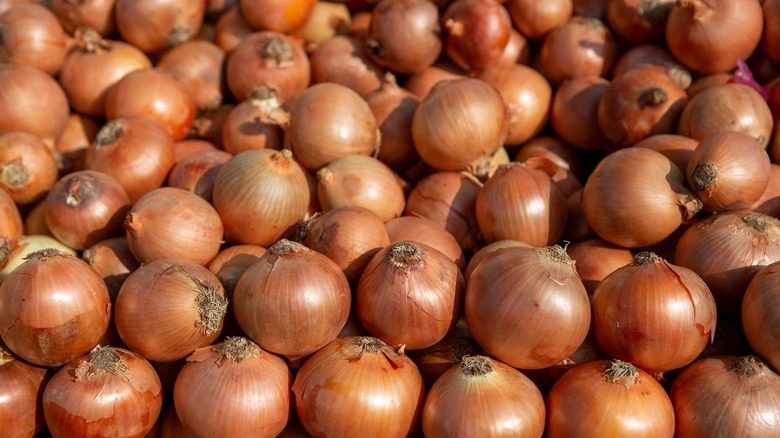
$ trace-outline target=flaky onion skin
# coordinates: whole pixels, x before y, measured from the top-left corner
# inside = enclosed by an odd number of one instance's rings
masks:
[[[342,437],[355,436],[378,437],[403,437],[409,435],[417,425],[425,396],[423,380],[413,361],[403,353],[404,346],[391,347],[376,338],[359,336],[338,338],[310,357],[299,370],[292,388],[295,398],[296,409],[301,422],[309,434],[316,437]]]

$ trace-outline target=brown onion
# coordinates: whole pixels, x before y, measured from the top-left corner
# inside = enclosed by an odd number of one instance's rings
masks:
[[[632,262],[610,273],[598,284],[591,298],[593,334],[600,347],[610,356],[630,362],[646,371],[658,374],[685,366],[695,360],[713,338],[716,321],[716,306],[707,284],[694,271],[679,265],[672,264],[651,252],[639,252]],[[668,345],[676,345],[673,350]]]
[[[9,132],[0,135],[0,189],[4,190],[19,205],[35,203],[45,197],[59,177],[56,160],[50,148],[39,138],[34,135],[23,132]]]
[[[67,48],[65,36],[63,29],[57,17],[51,10],[40,4],[30,3],[16,5],[0,15],[0,63],[10,63],[34,68],[51,75],[56,74],[62,64]]]
[[[507,8],[514,25],[524,36],[534,40],[541,40],[551,31],[568,20],[573,13],[573,4],[572,0],[556,0],[543,2],[539,2],[534,0],[511,0],[507,2]]]
[[[21,215],[17,205],[9,195],[4,190],[0,190],[0,266],[4,266],[10,253],[14,250],[19,241],[26,232],[30,234],[26,223],[22,221]]]
[[[776,0],[764,0],[762,3],[764,26],[762,34],[762,38],[760,44],[761,52],[768,58],[775,63],[780,62],[780,46],[778,46],[778,37],[780,37],[780,3]]]
[[[642,140],[634,144],[634,147],[640,147],[654,150],[661,153],[667,157],[682,171],[686,171],[689,162],[698,143],[699,142],[686,136],[674,134],[658,134],[646,137]]]
[[[691,84],[693,79],[690,70],[674,58],[667,49],[656,45],[646,44],[632,47],[621,55],[618,59],[613,70],[613,77],[617,77],[629,70],[644,66],[653,66],[661,69],[684,89],[687,89]]]
[[[747,285],[756,274],[769,264],[780,260],[780,222],[776,218],[749,211],[731,211],[710,216],[691,225],[680,238],[675,251],[675,263],[695,271],[708,285],[718,305],[719,312],[728,313],[738,313]]]
[[[617,49],[615,40],[607,26],[600,20],[578,16],[572,16],[567,22],[559,26],[546,35],[540,49],[540,63],[542,74],[555,86],[565,80],[580,76],[606,76],[615,62]]]
[[[335,339],[346,322],[351,303],[351,295],[348,280],[338,265],[327,257],[298,243],[282,239],[269,247],[267,252],[258,261],[247,268],[236,285],[233,297],[233,309],[238,323],[247,335],[264,349],[294,360],[310,355]]]
[[[444,51],[457,65],[467,70],[479,71],[490,66],[498,60],[508,42],[512,24],[510,16],[506,8],[498,2],[493,0],[456,0],[448,5],[441,18],[444,35]]]
[[[564,169],[569,170],[578,178],[582,177],[583,173],[582,167],[584,161],[573,147],[565,143],[555,136],[547,135],[540,135],[523,144],[516,152],[513,161],[522,162],[534,157],[544,157],[551,161],[557,166]]]
[[[780,365],[780,350],[774,340],[778,335],[778,315],[777,308],[779,288],[778,275],[780,264],[775,261],[760,270],[752,279],[746,289],[740,308],[741,312],[742,328],[752,350],[766,360],[776,370]]]
[[[541,436],[545,425],[545,407],[541,392],[531,380],[519,371],[503,363],[484,356],[466,356],[460,364],[452,367],[439,378],[426,397],[422,415],[422,428],[426,436],[490,436],[497,433],[518,436]]]
[[[132,203],[148,192],[163,185],[168,174],[174,163],[174,153],[172,137],[165,128],[154,121],[143,117],[131,116],[116,119],[104,125],[96,137],[94,143],[87,151],[85,159],[85,168],[104,172],[112,176],[124,187]]]
[[[113,34],[116,27],[114,8],[116,0],[51,0],[51,8],[54,13],[59,19],[63,28],[67,33],[72,34],[80,27],[84,26],[94,29],[101,35],[106,36]]]
[[[389,220],[385,224],[389,237],[390,243],[395,244],[404,241],[412,241],[425,244],[436,249],[445,255],[456,264],[461,271],[466,268],[466,258],[463,250],[453,235],[439,224],[431,220],[424,217],[414,216],[402,216],[397,218]]]
[[[33,252],[25,261],[5,277],[0,287],[0,335],[10,350],[25,360],[38,365],[58,367],[84,354],[96,346],[106,331],[109,322],[111,305],[105,284],[100,276],[86,263],[72,255],[51,248]]]
[[[468,73],[445,58],[438,61],[431,66],[409,76],[403,84],[403,87],[422,99],[427,95],[436,83],[443,80],[463,78]]]
[[[205,268],[192,262],[178,259],[157,259],[141,266],[127,277],[117,297],[114,312],[116,327],[123,343],[149,360],[161,362],[172,362],[188,356],[197,348],[211,344],[220,334],[228,304],[224,289],[216,276]]]
[[[758,0],[679,0],[673,5],[666,22],[665,32],[667,44],[673,56],[692,69],[702,73],[713,73],[724,72],[736,67],[739,59],[747,59],[759,44],[762,35],[763,23],[762,7]]]
[[[187,360],[176,380],[173,394],[175,410],[185,430],[195,436],[276,436],[282,431],[290,418],[292,374],[282,359],[262,349],[248,339],[241,337],[229,337],[223,342],[196,350]],[[223,415],[209,403],[202,403],[207,399],[229,411],[231,415]]]
[[[71,113],[65,130],[55,143],[53,149],[58,168],[61,175],[77,171],[83,170],[86,151],[92,143],[100,129],[101,125],[96,119],[84,116],[77,113]]]
[[[103,279],[107,286],[109,295],[114,303],[116,297],[122,285],[131,272],[135,271],[140,265],[130,250],[126,236],[117,236],[108,238],[100,241],[85,249],[81,254],[81,258],[91,266]]]
[[[360,206],[343,206],[326,211],[316,215],[300,224],[296,237],[299,241],[311,249],[323,254],[335,262],[342,270],[350,282],[356,282],[360,277],[366,265],[377,252],[390,244],[387,230],[383,221],[372,211]]]
[[[20,238],[17,245],[8,255],[0,273],[0,282],[2,282],[12,271],[25,262],[28,256],[35,252],[40,250],[53,248],[74,256],[78,253],[73,249],[68,247],[50,235],[40,235],[26,234]]]
[[[207,267],[210,271],[216,275],[225,288],[228,297],[232,298],[235,287],[240,277],[247,268],[262,257],[268,251],[264,247],[257,245],[234,245],[221,250],[209,263]],[[228,309],[229,314],[232,309]]]
[[[531,57],[531,49],[529,41],[519,32],[513,29],[510,32],[509,40],[503,51],[501,56],[497,60],[495,65],[529,64]]]
[[[186,190],[172,187],[163,187],[148,192],[134,203],[124,222],[130,249],[136,259],[143,264],[157,259],[172,258],[191,261],[201,265],[207,264],[218,252],[222,243],[223,227],[219,215],[212,205],[199,196]]]
[[[121,184],[109,175],[94,170],[84,170],[65,175],[53,186],[46,198],[45,213],[46,224],[53,236],[70,247],[79,250],[83,250],[106,238],[122,234],[124,218],[130,207],[130,200]]]
[[[237,0],[238,5],[242,15],[253,28],[260,30],[268,30],[288,34],[292,33],[300,29],[311,15],[317,0]]]
[[[214,182],[219,171],[224,164],[232,158],[232,155],[224,151],[215,149],[205,151],[188,156],[175,164],[168,177],[168,186],[187,190],[197,195],[207,201],[211,202]]]
[[[692,218],[702,208],[702,204],[686,187],[684,174],[671,160],[659,152],[643,148],[625,148],[612,153],[600,161],[585,183],[582,200],[583,211],[591,228],[603,239],[617,245],[629,248],[645,247],[660,242],[673,233],[684,221]]]
[[[379,148],[381,135],[375,118],[367,102],[356,92],[345,86],[334,83],[323,83],[312,85],[297,96],[290,113],[290,123],[284,137],[295,156],[305,168],[315,172],[338,158],[351,154],[372,155]]]
[[[570,257],[576,262],[575,267],[590,297],[600,282],[608,275],[614,271],[632,262],[634,256],[630,250],[610,243],[598,238],[593,238],[576,242],[566,248]]]
[[[59,370],[47,385],[43,395],[43,408],[48,429],[53,436],[109,436],[144,437],[154,426],[162,409],[163,394],[159,377],[150,363],[137,353],[120,348],[98,346],[87,355],[78,358]]]
[[[770,160],[763,146],[746,134],[736,132],[724,131],[704,137],[693,152],[687,167],[686,174],[688,185],[702,202],[705,209],[711,211],[733,210],[747,207],[759,199],[767,187],[770,173]]]
[[[401,167],[419,160],[419,156],[413,142],[411,131],[411,127],[414,114],[421,100],[409,91],[398,86],[395,76],[391,73],[387,73],[384,78],[381,87],[365,95],[365,99],[370,107],[380,131],[380,144],[377,158],[391,167]]]
[[[404,346],[392,347],[373,337],[347,337],[338,338],[310,357],[299,370],[292,387],[297,412],[301,422],[310,434],[318,436],[406,436],[410,434],[418,423],[424,399],[424,385],[419,372],[412,360],[403,354]]]
[[[651,43],[664,43],[666,23],[672,8],[677,0],[608,0],[606,12],[607,22],[614,33],[623,40],[634,46]]]
[[[220,15],[215,27],[215,43],[227,53],[231,53],[241,42],[245,37],[251,34],[255,31],[246,21],[241,15],[238,5],[234,4],[228,8],[225,12]]]
[[[11,438],[22,438],[34,436],[44,427],[44,418],[42,404],[43,391],[52,374],[47,368],[31,365],[21,360],[10,352],[0,340],[0,389],[4,396],[0,401],[0,420],[5,426],[4,434]]]
[[[167,0],[147,2],[134,0],[116,0],[115,7],[115,16],[117,29],[122,38],[147,53],[161,52],[191,39],[199,32],[205,12],[205,2],[192,2],[188,0]]]
[[[747,208],[753,211],[775,217],[780,217],[780,165],[771,162],[770,167],[770,171],[768,184],[766,189],[759,199]]]
[[[597,76],[579,76],[563,82],[556,89],[550,110],[550,123],[557,136],[577,149],[592,152],[611,151],[612,147],[599,127],[598,120],[598,108],[600,100],[610,83],[607,79]]]
[[[202,152],[213,151],[217,149],[214,144],[208,142],[203,140],[193,139],[184,140],[174,142],[174,149],[175,163],[178,163],[190,156],[198,154]]]
[[[490,254],[474,269],[467,284],[465,298],[465,317],[474,339],[484,348],[486,353],[514,367],[524,369],[538,369],[554,365],[569,356],[583,341],[587,335],[591,319],[588,295],[574,267],[575,263],[559,245],[545,247],[508,247]]]
[[[307,211],[310,201],[309,187],[304,171],[293,159],[292,153],[288,150],[277,151],[264,149],[258,149],[244,152],[235,156],[221,168],[214,183],[212,198],[214,206],[222,219],[226,240],[238,243],[249,243],[265,246],[274,242],[287,230],[303,218]]]
[[[383,70],[370,56],[363,48],[365,42],[364,38],[347,35],[337,35],[318,45],[316,49],[311,53],[311,72],[312,84],[331,82],[345,86],[364,96],[380,87],[382,80]]]
[[[310,84],[311,76],[309,59],[300,42],[287,35],[271,31],[262,31],[248,35],[229,53],[226,64],[225,75],[228,87],[235,98],[240,101],[248,100],[254,87],[264,86],[273,90],[280,101],[285,102],[305,89]]]
[[[189,41],[167,51],[157,63],[156,67],[171,73],[181,82],[184,88],[191,97],[197,110],[206,111],[217,108],[223,102],[223,95],[224,79],[222,75],[226,54],[219,46],[207,41]]]
[[[272,116],[280,105],[273,91],[266,87],[258,87],[253,90],[249,98],[232,108],[225,119],[221,134],[223,149],[229,153],[235,155],[246,150],[267,148],[278,150],[282,148],[283,140],[283,134],[279,121]]]
[[[193,122],[189,137],[194,140],[202,140],[209,143],[219,149],[224,149],[223,140],[223,130],[225,122],[229,114],[236,105],[230,104],[224,104],[212,110],[197,115]]]
[[[309,48],[314,47],[336,35],[348,33],[352,18],[349,10],[346,4],[333,2],[321,2],[317,1],[314,6],[311,14],[299,31],[301,37],[307,44]]]
[[[470,258],[466,268],[463,272],[465,280],[468,282],[469,279],[474,270],[480,263],[493,253],[509,247],[533,247],[525,242],[514,240],[500,240],[486,245],[482,247]]]

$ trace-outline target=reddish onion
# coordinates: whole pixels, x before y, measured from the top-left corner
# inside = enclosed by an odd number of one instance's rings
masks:
[[[413,142],[411,131],[411,127],[414,114],[419,104],[420,99],[405,89],[399,87],[393,74],[387,73],[384,78],[381,87],[365,95],[365,99],[370,107],[380,131],[380,144],[377,158],[389,166],[394,167],[404,166],[419,160],[419,156]]]
[[[188,0],[167,0],[147,2],[139,2],[135,0],[116,0],[115,7],[116,26],[122,38],[147,53],[161,52],[192,39],[199,31],[204,18],[206,2],[192,2]]]
[[[607,22],[614,33],[623,40],[634,46],[644,44],[664,42],[667,19],[676,0],[608,0],[606,12]]]
[[[319,44],[311,54],[311,69],[312,83],[333,82],[350,88],[362,96],[364,96],[380,87],[382,81],[383,69],[374,61],[363,47],[365,43],[364,38],[346,35],[337,35]]]
[[[10,132],[0,134],[0,188],[10,195],[15,202],[21,205],[34,203],[45,197],[48,192],[57,181],[59,174],[55,158],[50,148],[37,136],[23,132]]]
[[[34,364],[53,367],[61,366],[93,349],[103,336],[108,326],[111,306],[106,286],[102,279],[86,262],[59,250],[50,248],[34,252],[20,265],[5,277],[0,286],[0,335],[10,350],[22,358]]]
[[[147,193],[134,203],[124,222],[130,249],[137,260],[143,264],[157,259],[172,258],[191,261],[201,265],[207,264],[218,252],[222,243],[223,227],[218,213],[211,204],[199,196],[186,190],[172,187],[161,187]]]
[[[56,238],[70,247],[79,250],[83,250],[106,238],[122,234],[124,217],[130,207],[130,200],[121,184],[109,175],[94,170],[85,170],[64,175],[51,189],[46,197],[45,216],[47,227]]]
[[[241,42],[245,37],[253,33],[254,29],[248,24],[241,15],[238,5],[234,4],[228,8],[225,12],[220,15],[215,27],[215,43],[227,53],[231,53]]]
[[[592,152],[597,152],[611,150],[612,147],[599,127],[598,120],[598,108],[600,100],[610,83],[607,79],[597,76],[580,76],[562,82],[556,89],[550,110],[550,123],[553,129],[560,139],[580,150]]]
[[[684,89],[686,89],[692,84],[692,76],[690,70],[674,58],[667,49],[656,45],[646,44],[635,46],[629,49],[620,56],[615,65],[613,71],[613,77],[617,77],[629,70],[644,66],[653,66],[661,69]]]
[[[49,432],[54,436],[112,436],[143,437],[153,428],[161,411],[163,395],[159,377],[149,362],[137,353],[120,348],[98,346],[87,355],[78,358],[59,370],[47,385],[43,395],[43,408]]]
[[[338,338],[310,357],[299,370],[292,387],[297,412],[301,422],[310,434],[318,436],[408,436],[418,423],[424,399],[424,385],[419,372],[412,360],[403,354],[404,346],[392,347],[373,337],[347,337]]]
[[[174,406],[185,431],[195,436],[276,436],[282,431],[290,418],[291,404],[290,388],[293,380],[290,370],[282,359],[260,348],[257,344],[243,337],[228,337],[224,342],[198,349],[190,356],[176,379],[174,390]],[[223,415],[212,409],[212,405],[202,403],[205,398],[230,411],[232,415]]]
[[[317,2],[316,0],[237,0],[241,14],[252,27],[259,30],[268,30],[288,34],[292,33],[300,29],[312,14],[314,7]]]
[[[753,277],[746,289],[741,305],[742,328],[752,351],[764,358],[775,370],[780,366],[780,350],[775,340],[778,336],[779,330],[777,305],[780,292],[778,277],[780,270],[780,263],[775,261],[762,269]]]
[[[478,71],[488,67],[496,62],[501,56],[503,51],[509,40],[509,36],[512,25],[510,16],[506,8],[498,2],[493,0],[456,0],[448,5],[441,18],[444,34],[444,50],[451,60],[464,69]]]
[[[197,111],[207,111],[217,108],[223,101],[224,78],[222,76],[226,54],[219,46],[207,41],[189,41],[167,51],[157,63],[157,68],[170,72],[181,82],[184,88],[191,97]]]
[[[673,134],[658,134],[646,137],[642,140],[634,144],[634,147],[640,147],[654,150],[661,153],[671,160],[681,171],[686,171],[690,160],[694,150],[699,142],[686,136]]]
[[[135,271],[141,265],[133,256],[125,236],[118,236],[105,239],[94,244],[82,252],[81,258],[91,266],[103,279],[107,286],[109,295],[114,303],[116,297],[122,285],[131,272]]]
[[[211,344],[220,334],[228,303],[224,289],[216,276],[205,268],[190,261],[175,259],[158,259],[142,265],[128,276],[121,288],[116,300],[114,314],[117,331],[125,344],[148,359],[160,362],[172,362],[188,356],[197,348]]]
[[[509,0],[507,3],[507,8],[513,23],[516,28],[526,37],[533,40],[541,40],[551,31],[568,20],[573,13],[573,4],[572,0],[556,0],[543,2],[539,2],[534,0]]]
[[[86,151],[94,140],[101,126],[97,120],[77,113],[71,113],[65,130],[55,143],[53,149],[58,168],[61,175],[77,171],[83,170]]]
[[[168,186],[187,190],[197,195],[207,201],[211,202],[214,182],[219,171],[224,164],[232,158],[232,155],[222,150],[207,150],[184,158],[175,164],[168,177]]]
[[[576,262],[575,267],[589,295],[591,295],[602,280],[608,275],[614,271],[630,263],[634,257],[630,250],[618,246],[597,238],[593,238],[576,242],[566,248],[570,257]]]
[[[33,3],[15,5],[0,15],[0,63],[9,63],[31,67],[52,75],[56,74],[62,64],[67,48],[65,35],[61,24],[56,15],[49,9],[42,5]]]
[[[0,401],[0,420],[4,425],[4,434],[11,438],[21,438],[34,436],[44,427],[44,418],[42,404],[43,391],[51,377],[50,369],[29,364],[21,360],[9,351],[0,340],[0,390],[4,396]]]
[[[63,28],[67,33],[72,34],[80,27],[85,26],[96,30],[100,35],[107,36],[114,33],[116,26],[114,10],[116,0],[51,0],[51,8],[54,13],[59,19]]]
[[[516,436],[542,436],[545,424],[545,411],[544,400],[539,390],[529,378],[514,368],[485,356],[466,356],[459,365],[453,366],[438,379],[426,397],[422,415],[422,428],[426,436],[490,436],[494,434],[504,434]]]
[[[574,352],[587,336],[591,318],[588,295],[574,267],[574,262],[559,245],[545,247],[508,247],[492,253],[484,258],[473,271],[467,284],[465,298],[465,317],[474,339],[492,356],[514,367],[524,369],[540,369],[556,364]]]
[[[617,49],[615,41],[609,29],[603,22],[596,19],[577,16],[572,16],[567,22],[559,26],[546,35],[540,49],[540,66],[542,72],[552,85],[557,85],[565,80],[580,76],[605,76],[611,69],[615,61]]]
[[[223,148],[229,153],[235,155],[246,150],[267,148],[278,150],[282,148],[283,134],[279,121],[272,116],[280,105],[273,91],[266,87],[258,87],[253,89],[248,99],[233,107],[225,119],[221,134]]]
[[[673,406],[665,390],[651,375],[631,364],[620,360],[599,360],[578,365],[562,376],[551,390],[546,400],[547,419],[545,433],[550,438],[558,438],[576,436],[586,437],[625,436],[672,437],[675,431],[675,420]],[[587,429],[582,428],[584,424],[590,425]]]

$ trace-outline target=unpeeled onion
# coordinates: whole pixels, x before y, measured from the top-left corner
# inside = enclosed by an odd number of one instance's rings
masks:
[[[51,150],[40,137],[24,132],[0,133],[0,189],[4,190],[19,205],[31,204],[44,198],[57,181],[59,176],[56,160]]]
[[[51,377],[51,371],[45,367],[35,366],[27,363],[12,354],[0,340],[0,389],[4,396],[0,400],[0,420],[4,425],[4,434],[10,438],[23,438],[36,435],[44,425],[42,398],[43,390]]]

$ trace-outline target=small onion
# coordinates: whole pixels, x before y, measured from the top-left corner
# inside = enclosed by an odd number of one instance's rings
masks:
[[[262,349],[248,339],[241,337],[229,337],[223,342],[198,349],[191,355],[177,377],[174,389],[174,406],[184,429],[194,437],[219,436],[247,437],[252,436],[276,436],[283,430],[290,417],[292,374],[282,359]],[[227,410],[231,415],[222,415],[221,409]],[[214,406],[221,407],[215,411]],[[209,403],[202,402],[210,399]]]
[[[183,44],[168,50],[156,64],[157,68],[170,72],[180,81],[187,92],[192,98],[195,108],[199,111],[208,111],[216,108],[223,102],[223,93],[224,79],[222,75],[226,54],[219,46],[207,41],[189,41]]]
[[[565,80],[580,76],[606,76],[611,69],[616,59],[617,49],[616,43],[609,29],[604,22],[597,19],[584,17],[576,15],[547,34],[542,43],[539,54],[541,71],[551,84],[557,85]]]
[[[517,370],[507,365],[484,356],[466,356],[460,364],[452,367],[437,380],[427,395],[422,414],[422,426],[424,434],[429,437],[448,436],[494,436],[499,434],[517,436],[541,436],[545,426],[545,411],[544,400],[539,390],[530,379]]]
[[[465,69],[478,71],[488,67],[498,60],[508,42],[512,24],[510,16],[506,8],[498,2],[493,0],[455,0],[447,6],[441,18],[444,43],[444,51],[456,64]]]
[[[206,2],[183,0],[144,1],[130,0],[116,0],[115,7],[115,17],[117,29],[122,38],[147,53],[161,52],[191,39],[199,32],[205,13]]]
[[[598,107],[601,98],[611,81],[598,76],[580,76],[562,82],[556,89],[550,110],[550,123],[554,131],[560,139],[580,150],[594,152],[612,150],[612,146],[606,138],[598,125]]]
[[[144,437],[154,426],[162,409],[163,394],[159,377],[149,362],[136,353],[120,348],[98,346],[87,355],[74,360],[56,373],[47,385],[43,395],[43,407],[49,432],[55,437],[80,436],[107,436]]]
[[[4,426],[4,435],[10,438],[24,438],[36,435],[44,425],[44,418],[42,404],[43,391],[51,377],[50,369],[29,364],[21,360],[9,351],[0,340],[0,391],[4,396],[0,399],[0,421]]]
[[[140,198],[133,204],[124,222],[129,246],[136,259],[143,264],[153,260],[165,258],[174,258],[191,261],[201,265],[207,264],[218,252],[222,243],[223,227],[219,215],[212,205],[194,193],[174,187],[163,187],[151,191]]]
[[[205,268],[190,261],[171,259],[157,259],[141,266],[129,275],[122,286],[117,297],[114,312],[116,326],[123,343],[149,360],[161,362],[172,362],[186,357],[197,348],[211,344],[220,334],[228,303],[224,289],[216,276]]]
[[[299,370],[292,387],[297,412],[301,422],[308,432],[315,436],[357,436],[392,437],[409,435],[418,423],[425,395],[423,381],[413,361],[403,354],[404,346],[392,347],[373,337],[347,337],[338,338],[311,356]]]
[[[608,436],[620,436],[673,437],[675,430],[675,420],[673,406],[665,390],[651,375],[631,364],[620,360],[599,360],[578,365],[562,376],[551,390],[546,400],[547,419],[545,433],[548,438],[559,438],[575,436],[586,438],[594,438]],[[590,426],[584,428],[584,423]]]
[[[51,248],[34,252],[5,278],[0,286],[0,335],[10,350],[22,358],[34,364],[53,367],[61,366],[91,350],[105,334],[109,322],[111,305],[106,286],[101,277],[85,262],[67,253]]]
[[[509,0],[507,3],[507,8],[514,25],[524,36],[534,40],[541,40],[551,31],[568,20],[573,13],[573,4],[572,0],[556,0],[543,2],[539,2],[534,0]]]
[[[450,258],[438,250],[426,244],[412,241],[402,241],[385,247],[374,256],[366,267],[356,289],[357,310],[363,324],[372,335],[390,344],[403,344],[411,350],[426,348],[440,341],[456,324],[460,315],[465,285],[461,272]]]
[[[94,170],[84,170],[65,175],[53,186],[46,198],[45,217],[47,227],[56,238],[70,247],[79,250],[85,249],[102,240],[122,233],[124,217],[130,207],[130,200],[121,184],[109,175]]]
[[[740,357],[730,356],[721,356],[701,359],[686,367],[674,380],[669,393],[675,412],[676,433],[680,436],[705,438],[719,435],[728,436],[773,437],[778,433],[776,419],[780,418],[780,376],[759,358],[753,355]]]
[[[646,371],[658,374],[685,366],[697,358],[714,336],[716,320],[716,305],[711,293],[703,279],[693,271],[682,266],[671,264],[652,252],[639,252],[632,262],[610,273],[598,284],[591,298],[593,334],[600,347],[610,356],[630,362]]]
[[[330,82],[345,86],[364,96],[378,88],[381,84],[384,71],[370,56],[368,52],[363,48],[365,42],[364,38],[350,35],[337,35],[318,45],[316,49],[310,54],[312,83],[316,84]]]
[[[587,335],[591,320],[588,295],[574,267],[574,262],[559,245],[541,248],[529,247],[508,247],[490,254],[474,269],[467,284],[465,298],[465,317],[474,339],[493,357],[514,367],[524,369],[540,369],[556,364],[574,352]]]
[[[269,247],[267,253],[246,269],[236,285],[233,297],[233,310],[239,325],[249,337],[264,349],[294,360],[307,356],[323,347],[337,337],[346,322],[351,303],[350,287],[346,277],[339,266],[327,257],[298,243],[282,239]]]
[[[34,203],[44,198],[57,181],[59,176],[56,160],[50,148],[37,136],[23,132],[9,132],[0,135],[0,189],[4,190],[16,203],[21,205]]]
[[[617,246],[598,238],[584,240],[578,241],[567,247],[567,251],[570,257],[576,262],[575,267],[589,295],[591,295],[602,280],[608,275],[614,271],[630,263],[634,257],[631,250]]]
[[[174,165],[168,177],[168,186],[184,189],[200,197],[209,202],[212,200],[212,194],[214,182],[219,171],[224,164],[232,158],[232,155],[224,151],[223,150],[209,150],[194,154],[184,158]]]

